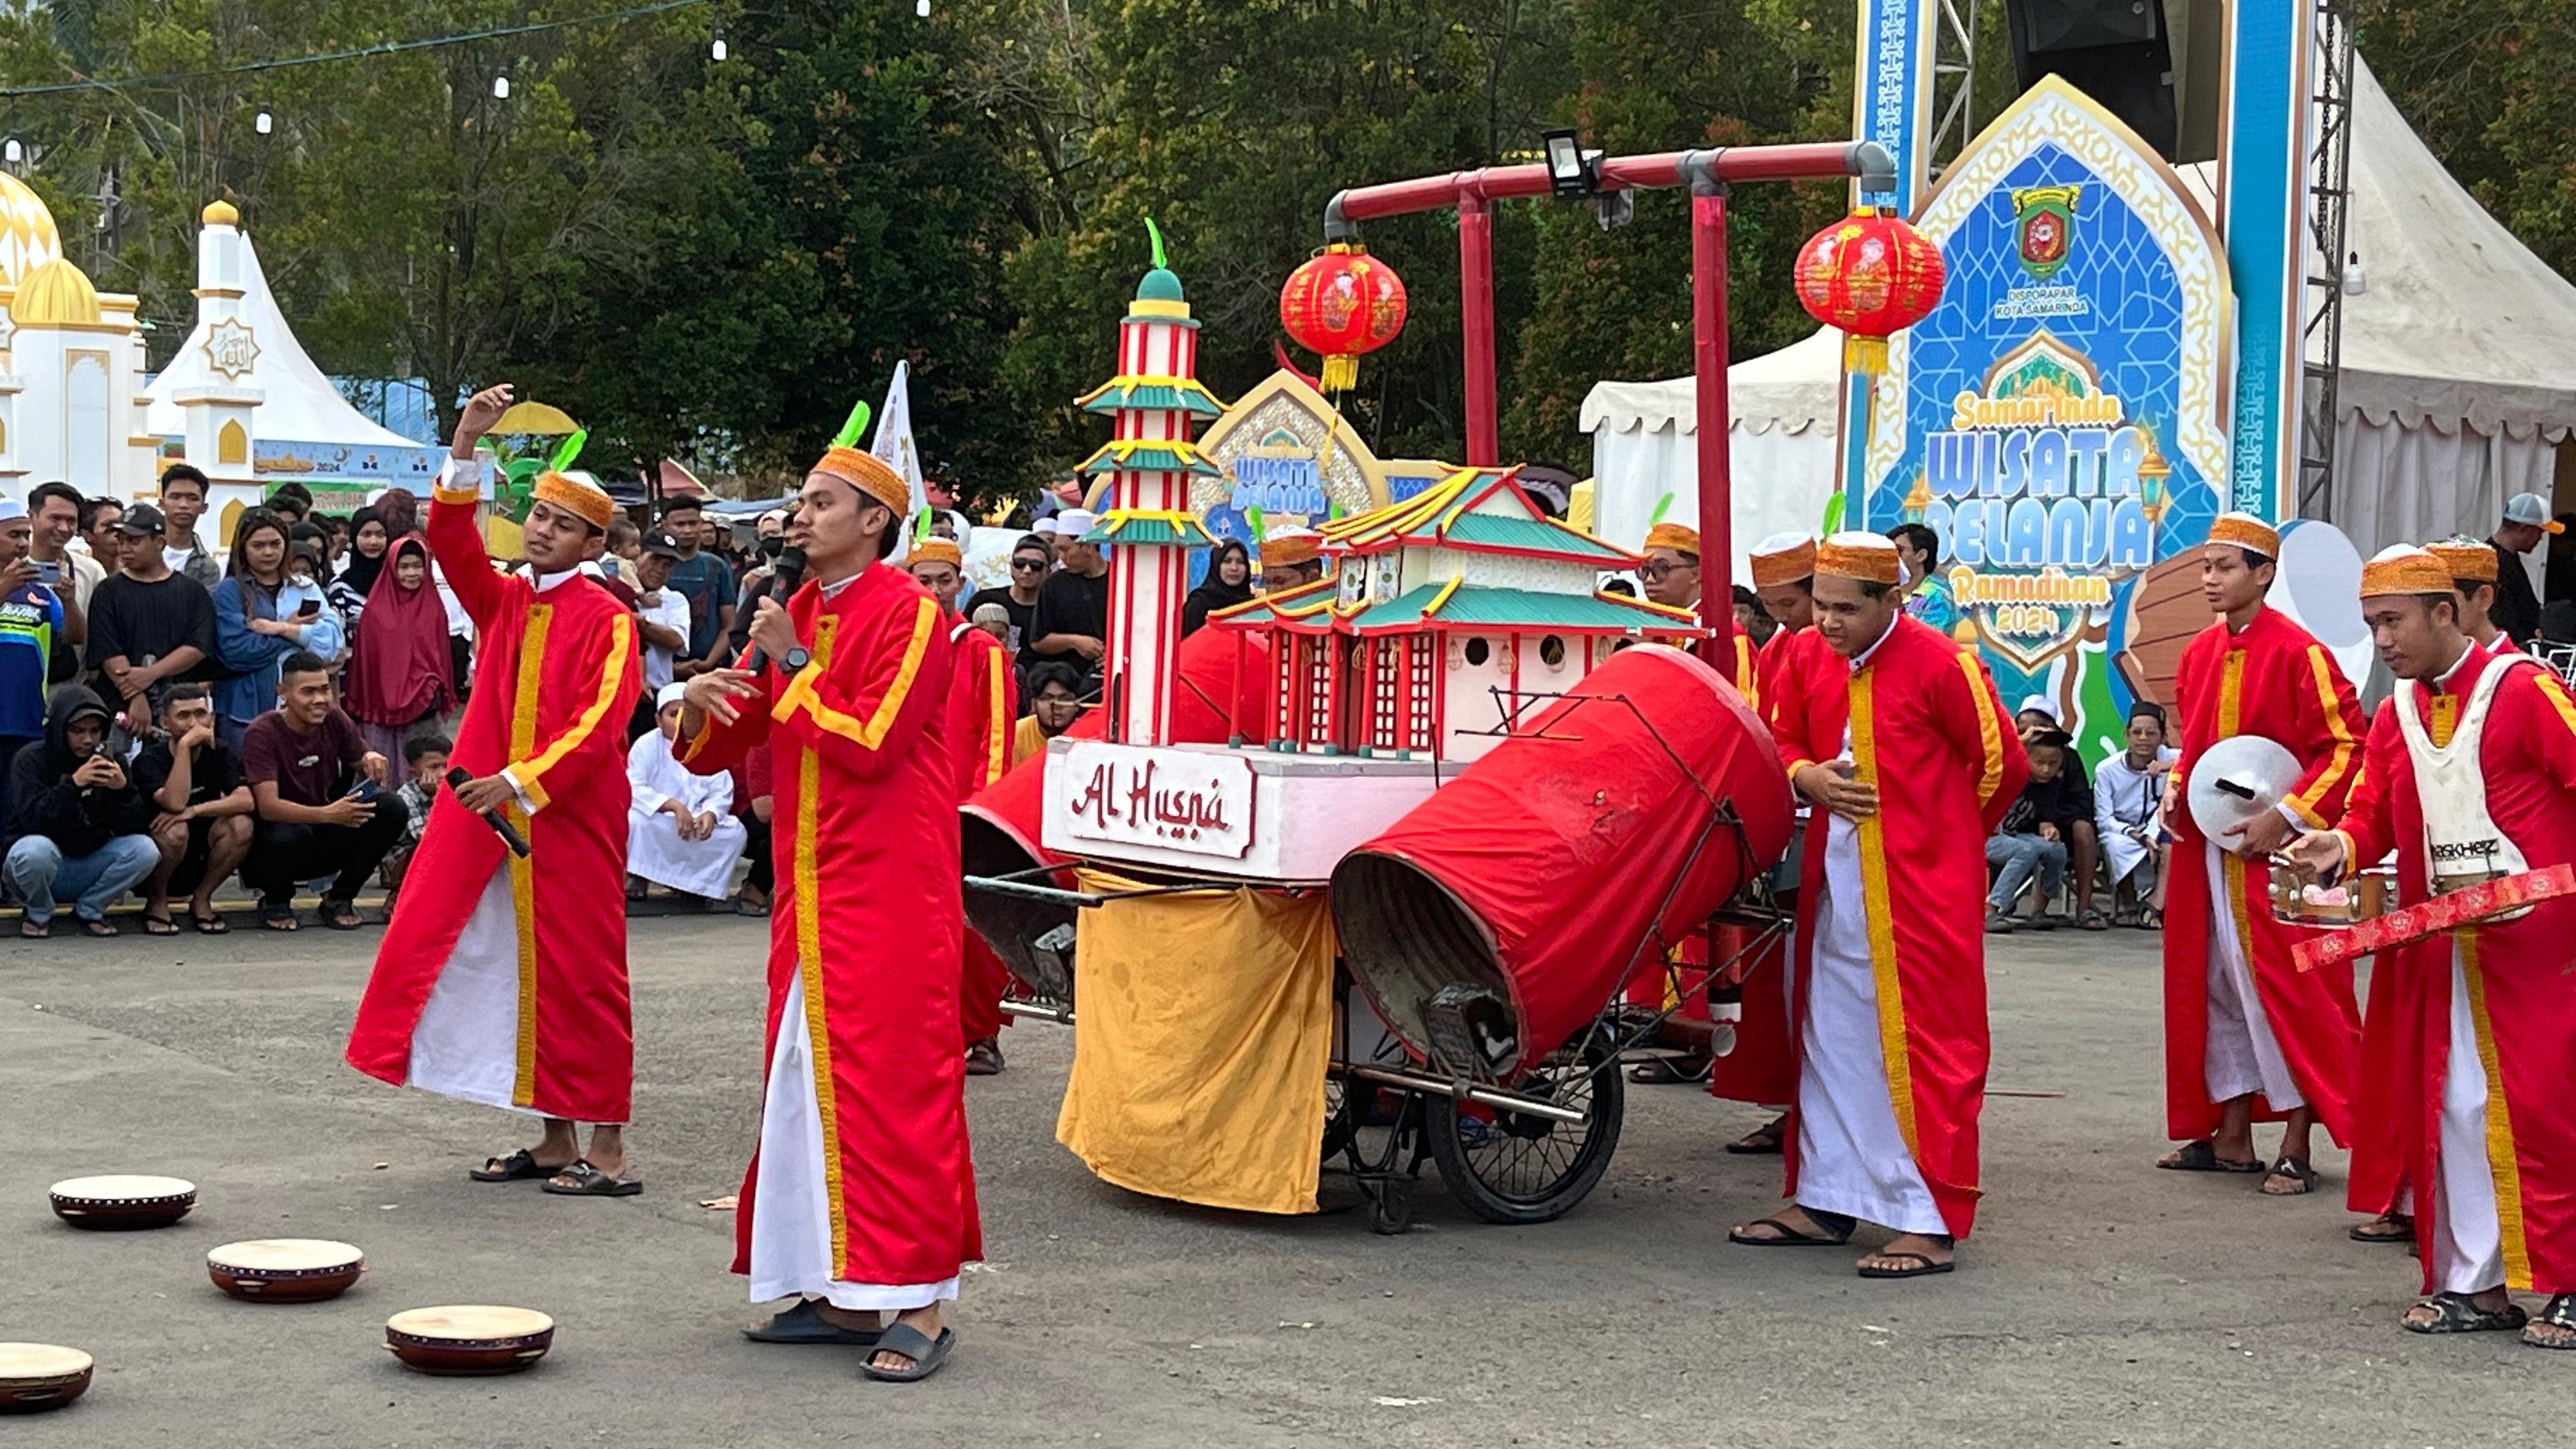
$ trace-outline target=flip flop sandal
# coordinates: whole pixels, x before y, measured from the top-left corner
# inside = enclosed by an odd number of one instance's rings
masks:
[[[101,939],[117,937],[122,934],[121,930],[111,922],[101,919],[91,919],[83,918],[78,921],[81,928],[89,937]]]
[[[301,928],[292,907],[272,908],[263,906],[259,912],[260,925],[267,929],[283,933],[291,933]]]
[[[2410,1315],[2400,1321],[2408,1331],[2424,1334],[2446,1334],[2491,1331],[2510,1331],[2524,1328],[2528,1320],[2526,1310],[2509,1302],[2503,1309],[2489,1311],[2476,1307],[2470,1294],[2445,1291],[2419,1301],[2414,1308],[2433,1310],[2436,1316],[2430,1320],[2417,1320]]]
[[[2522,1342],[2530,1346],[2552,1350],[2576,1350],[2576,1294],[2563,1293],[2554,1296],[2538,1314],[2531,1317],[2522,1334]],[[2543,1325],[2569,1331],[2569,1335],[2554,1339],[2535,1337],[2532,1330]]]
[[[326,902],[316,912],[317,923],[328,929],[339,931],[354,931],[362,929],[364,923],[353,902],[334,903]]]
[[[750,918],[768,918],[771,914],[771,906],[767,903],[754,903],[737,898],[731,906],[735,915]]]
[[[488,1159],[485,1168],[469,1169],[469,1178],[475,1182],[495,1183],[548,1178],[568,1170],[571,1165],[548,1167],[536,1163],[530,1150],[522,1148],[505,1158]]]
[[[876,1346],[880,1352],[891,1352],[912,1360],[907,1367],[899,1369],[880,1369],[873,1363],[873,1355],[860,1366],[868,1378],[889,1382],[918,1382],[935,1374],[946,1362],[956,1343],[955,1330],[943,1327],[936,1342],[909,1325],[897,1322],[883,1331]]]
[[[21,918],[19,930],[19,934],[22,939],[39,940],[48,939],[52,933],[50,923],[38,923]]]
[[[824,1318],[811,1299],[801,1301],[774,1315],[763,1325],[742,1330],[744,1337],[754,1342],[796,1345],[876,1346],[882,1337],[882,1331],[853,1329],[834,1324]]]
[[[2349,1228],[2347,1236],[2354,1241],[2364,1243],[2412,1243],[2415,1238],[2414,1219],[2409,1216],[2389,1214]],[[2373,1228],[2383,1228],[2387,1230],[2374,1232]]]
[[[541,1191],[555,1195],[621,1197],[639,1194],[644,1186],[639,1180],[614,1177],[605,1173],[583,1158],[557,1170],[542,1184]],[[570,1178],[576,1186],[559,1186],[554,1178]]]
[[[1725,1145],[1725,1152],[1735,1155],[1779,1155],[1784,1152],[1785,1132],[1771,1129],[1759,1129]]]
[[[1766,1217],[1747,1224],[1747,1228],[1770,1228],[1777,1236],[1749,1236],[1741,1229],[1730,1231],[1729,1241],[1738,1245],[1761,1247],[1838,1247],[1846,1244],[1853,1230],[1853,1221],[1848,1218],[1842,1220],[1838,1235],[1824,1236],[1802,1233],[1777,1218]],[[1808,1215],[1823,1227],[1834,1228],[1829,1216],[1812,1211]]]
[[[2234,1160],[2217,1157],[2213,1141],[2202,1139],[2187,1144],[2177,1153],[2154,1164],[2160,1169],[2191,1172],[2219,1172],[2237,1174],[2261,1173],[2266,1171],[2266,1164],[2259,1159]]]
[[[2263,1186],[2265,1195],[2279,1197],[2306,1195],[2314,1191],[2322,1177],[2306,1159],[2283,1153],[2268,1169]],[[2274,1178],[2287,1178],[2300,1184],[2295,1190],[2274,1191],[2268,1186]]]
[[[173,937],[181,934],[180,929],[175,921],[167,917],[154,917],[147,914],[142,918],[146,934],[155,937]]]
[[[191,913],[189,919],[192,926],[198,934],[212,936],[229,934],[231,928],[225,918],[219,914],[201,916]]]
[[[1955,1261],[1936,1261],[1921,1253],[1909,1251],[1891,1252],[1881,1251],[1877,1256],[1885,1259],[1909,1261],[1912,1266],[1890,1267],[1857,1266],[1858,1277],[1874,1279],[1899,1279],[1944,1274],[1954,1271]]]

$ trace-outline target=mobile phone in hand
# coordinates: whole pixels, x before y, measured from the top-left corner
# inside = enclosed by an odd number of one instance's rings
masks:
[[[321,605],[318,599],[307,598],[302,603],[297,612],[297,618],[312,618],[320,613]]]
[[[373,803],[378,799],[381,792],[381,786],[375,780],[362,780],[350,791],[348,797],[365,803]]]
[[[30,560],[35,572],[36,582],[50,586],[59,585],[63,580],[64,570],[61,560]]]

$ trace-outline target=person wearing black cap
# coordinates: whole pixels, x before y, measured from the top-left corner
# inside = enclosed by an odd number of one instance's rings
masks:
[[[87,655],[124,717],[129,732],[139,737],[149,730],[158,705],[158,688],[168,681],[203,679],[216,648],[216,618],[211,596],[194,578],[174,573],[164,549],[165,519],[157,507],[139,502],[126,512],[116,527],[126,543],[119,573],[103,580],[93,594]]]
[[[655,697],[662,688],[674,681],[678,656],[689,644],[693,626],[692,605],[680,590],[669,586],[671,573],[685,552],[677,537],[668,529],[656,528],[642,533],[633,582],[639,596],[634,612],[642,655],[644,685],[629,726],[630,742],[657,727]]]

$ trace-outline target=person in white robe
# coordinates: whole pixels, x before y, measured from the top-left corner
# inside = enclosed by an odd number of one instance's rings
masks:
[[[629,817],[629,896],[640,897],[647,883],[715,901],[727,899],[735,863],[742,857],[747,831],[731,813],[733,790],[730,774],[694,775],[675,759],[672,746],[680,720],[682,685],[670,682],[656,696],[658,729],[635,740],[629,750],[628,773],[632,796]]]
[[[2096,832],[2109,866],[2115,901],[2125,898],[2135,902],[2134,911],[2117,913],[2116,920],[2156,928],[2161,926],[2165,860],[2169,847],[2158,816],[2159,805],[2176,752],[2166,744],[2166,720],[2161,707],[2142,699],[2131,708],[2126,730],[2127,750],[2104,761],[2096,771],[2093,794]]]

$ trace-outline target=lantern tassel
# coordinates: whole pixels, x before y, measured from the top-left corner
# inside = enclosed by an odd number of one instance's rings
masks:
[[[1888,338],[1859,334],[1845,334],[1844,361],[1846,371],[1855,373],[1880,374],[1885,372],[1889,363]]]
[[[1323,390],[1329,393],[1349,391],[1355,387],[1357,379],[1358,356],[1354,354],[1334,354],[1324,357],[1321,376]]]

